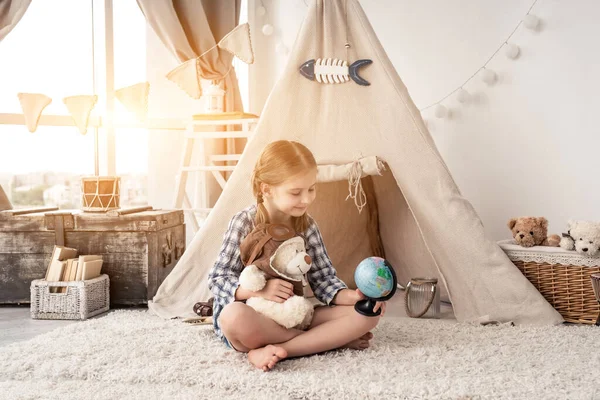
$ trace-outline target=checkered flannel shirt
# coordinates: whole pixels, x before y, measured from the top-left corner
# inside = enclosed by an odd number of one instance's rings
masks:
[[[240,243],[251,231],[254,227],[254,221],[257,207],[253,205],[239,212],[232,218],[226,231],[218,257],[208,276],[208,285],[214,295],[213,317],[215,333],[221,338],[222,334],[219,323],[219,315],[224,307],[235,300],[235,293],[239,285],[239,277],[243,268],[243,264],[240,257]],[[312,265],[307,274],[308,281],[316,298],[328,306],[338,291],[347,287],[336,275],[336,271],[327,253],[323,240],[316,222],[310,217],[310,224],[303,236],[307,247],[307,252],[312,259]]]

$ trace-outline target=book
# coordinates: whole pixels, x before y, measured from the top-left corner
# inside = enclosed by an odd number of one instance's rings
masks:
[[[70,274],[72,269],[73,259],[68,259],[68,260],[64,262],[66,263],[63,269],[62,270],[60,281],[69,281]],[[58,293],[66,293],[67,291],[67,287],[58,287],[57,289],[56,287]]]
[[[48,270],[48,272],[46,278],[47,281],[51,281],[53,282],[60,281],[67,263],[67,261],[53,260]]]
[[[78,267],[78,259],[73,259],[71,271],[68,281],[75,281],[76,279],[76,275]]]
[[[77,269],[76,276],[75,280],[79,281],[80,280],[84,280],[83,277],[84,267],[86,262],[91,261],[98,261],[98,260],[102,261],[102,256],[96,255],[81,255],[83,256],[79,256]]]
[[[45,280],[50,280],[57,281],[61,280],[61,275],[59,275],[57,280],[55,273],[53,276],[54,279],[48,279],[54,261],[65,261],[71,258],[77,257],[77,250],[75,249],[62,246],[56,246],[55,244],[53,251],[50,262],[49,262],[45,277]],[[62,275],[62,269],[61,272]]]
[[[53,282],[59,281],[62,279],[63,273],[67,265],[67,261],[53,260],[48,268],[46,277],[46,281]],[[56,287],[52,287],[48,289],[50,289],[50,293],[59,293],[62,288]]]
[[[99,260],[87,261],[86,260],[83,264],[82,280],[86,280],[93,279],[99,277],[102,265],[102,259]]]

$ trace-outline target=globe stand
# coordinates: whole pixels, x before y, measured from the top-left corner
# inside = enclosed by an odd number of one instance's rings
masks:
[[[392,276],[393,283],[391,291],[385,296],[378,298],[373,298],[366,296],[366,299],[356,302],[354,307],[357,312],[365,316],[372,317],[379,316],[381,313],[381,307],[376,312],[373,310],[375,306],[377,301],[386,301],[393,297],[396,291],[397,287],[397,278],[394,270],[387,260],[384,260],[386,265]]]
[[[373,310],[376,304],[376,300],[369,298],[367,299],[358,301],[354,307],[357,312],[365,316],[373,317],[381,314],[381,309],[378,309],[375,313]]]

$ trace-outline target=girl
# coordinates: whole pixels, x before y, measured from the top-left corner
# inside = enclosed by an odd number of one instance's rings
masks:
[[[351,290],[338,278],[326,251],[318,226],[306,211],[316,196],[317,165],[313,155],[306,147],[297,142],[281,140],[271,143],[264,149],[257,162],[252,177],[252,187],[257,203],[236,214],[232,219],[226,232],[218,258],[209,275],[208,284],[214,295],[214,307],[213,316],[215,332],[227,346],[241,352],[247,352],[249,361],[258,368],[268,372],[279,361],[287,357],[295,357],[313,354],[342,347],[366,349],[373,336],[370,332],[378,323],[380,317],[365,317],[355,311],[353,305],[366,297],[358,290]],[[292,284],[278,279],[270,279],[260,292],[252,292],[240,287],[238,279],[243,266],[240,256],[240,243],[257,223],[274,223],[283,224],[293,229],[305,238],[308,253],[314,263],[306,276],[317,300],[333,307],[316,307],[311,325],[306,331],[285,328],[246,305],[244,301],[252,296],[260,296],[266,299],[281,303],[293,295]],[[383,316],[386,303],[378,303],[374,310],[381,308]]]

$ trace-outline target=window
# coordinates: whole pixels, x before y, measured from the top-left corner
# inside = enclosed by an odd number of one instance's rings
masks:
[[[91,3],[78,0],[56,0],[51,2],[32,2],[23,18],[10,34],[0,44],[0,54],[3,61],[0,65],[0,113],[23,114],[16,93],[23,92],[43,93],[52,98],[52,103],[45,108],[43,115],[69,115],[62,99],[67,96],[93,93],[91,22]],[[64,208],[79,207],[79,176],[94,173],[94,141],[92,129],[83,137],[74,126],[39,126],[35,133],[30,133],[25,126],[0,124],[0,182],[14,206],[19,208],[44,205],[55,205]]]
[[[33,1],[21,20],[13,30],[0,44],[1,59],[0,70],[0,113],[22,113],[17,96],[17,92],[29,92],[44,93],[52,98],[52,103],[44,109],[44,114],[69,115],[61,99],[66,96],[93,93],[92,56],[92,41],[91,2],[78,0],[55,0],[51,1]]]
[[[50,205],[62,208],[78,208],[80,203],[80,177],[86,175],[94,175],[94,150],[93,135],[83,136],[71,128],[48,126],[39,127],[34,134],[29,133],[24,126],[0,125],[0,183],[15,208],[26,208],[35,206]]]
[[[155,203],[161,206],[160,198],[148,199],[149,158],[154,166],[165,160],[173,160],[160,175],[166,179],[156,183],[169,199],[175,187],[175,166],[179,148],[174,144],[181,140],[181,130],[151,130],[140,128],[139,123],[118,100],[114,100],[113,129],[89,127],[86,135],[81,135],[75,126],[69,125],[71,119],[62,98],[73,95],[98,94],[98,101],[91,116],[100,116],[107,121],[105,88],[112,85],[114,90],[145,81],[150,81],[149,118],[176,121],[201,111],[200,102],[192,100],[173,83],[165,78],[166,73],[178,64],[160,42],[147,23],[135,0],[112,0],[112,24],[106,24],[105,0],[55,0],[32,2],[21,21],[0,44],[0,128],[0,183],[14,206],[20,208],[49,205],[65,208],[81,208],[80,177],[96,173],[96,156],[100,167],[100,176],[112,164],[121,180],[121,206],[135,206]],[[23,125],[11,125],[16,118],[22,118],[22,110],[17,96],[19,92],[43,93],[53,99],[43,112],[44,124],[40,124],[33,134]],[[248,65],[233,58],[244,105],[248,108]],[[160,140],[173,141],[172,147],[177,154],[166,154]],[[242,0],[240,24],[247,21],[247,0]],[[105,27],[112,27],[113,40],[105,43]],[[160,158],[150,151],[152,147],[161,149]],[[114,65],[114,77],[106,73],[110,65]],[[112,47],[113,63],[106,54]],[[110,144],[109,136],[114,138],[114,149]]]

